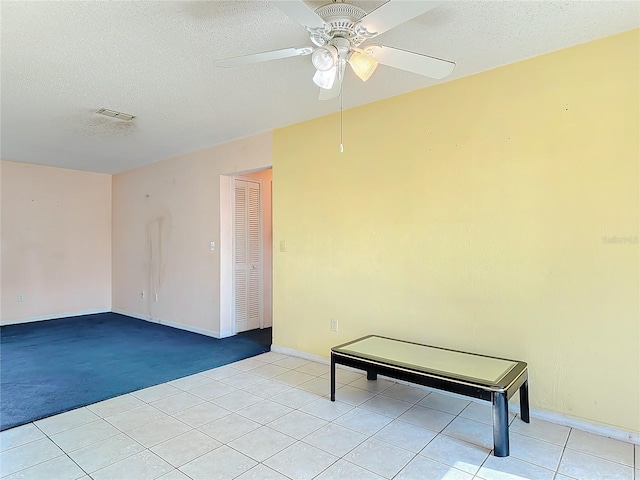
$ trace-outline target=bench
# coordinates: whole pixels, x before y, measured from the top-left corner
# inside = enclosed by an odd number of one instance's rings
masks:
[[[366,371],[368,380],[376,380],[378,374],[413,383],[491,402],[492,406],[494,455],[498,457],[509,456],[508,401],[518,390],[520,402],[520,416],[523,422],[529,423],[528,377],[527,364],[523,362],[464,352],[372,335],[371,335],[331,348],[331,401],[335,401],[336,363]]]

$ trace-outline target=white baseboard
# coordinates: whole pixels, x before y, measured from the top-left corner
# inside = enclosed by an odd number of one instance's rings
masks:
[[[164,321],[158,321],[158,323],[180,329],[216,338],[220,339],[221,337],[219,332],[203,329],[182,324],[178,324],[170,322]]]
[[[328,358],[313,354],[278,346],[273,343],[270,350],[274,352],[297,357],[316,362],[329,365],[330,361]]]
[[[138,319],[168,326],[175,328],[216,338],[221,338],[219,332],[193,327],[187,325],[169,322],[159,319],[155,319],[121,309],[114,309],[110,310],[94,310],[79,312],[63,313],[46,316],[33,317],[11,321],[1,324],[4,326],[50,320],[61,318],[74,317],[87,315],[113,312]]]
[[[119,309],[112,309],[112,312],[115,313],[146,321],[150,321],[154,323],[159,323],[155,321],[154,321],[147,317],[142,315],[126,311],[127,310]]]
[[[550,411],[535,409],[530,409],[530,415],[534,418],[569,427],[618,440],[635,444],[640,446],[640,433],[625,431],[618,428],[568,416],[561,413]]]
[[[600,424],[562,414],[563,413],[530,408],[530,417],[595,434],[635,444],[640,446],[640,433],[626,431],[612,426]],[[324,364],[331,364],[328,358],[313,354],[283,347],[272,345],[271,351],[283,354],[297,357]],[[509,410],[514,413],[519,413],[519,403],[509,403]],[[479,400],[445,392],[441,393],[459,398],[485,403]],[[391,379],[399,383],[411,385],[411,383],[395,379]],[[349,367],[340,366],[354,371],[360,371]],[[381,375],[382,378],[388,378]]]
[[[219,332],[203,329],[182,324],[175,323],[156,318],[152,318],[142,315],[130,312],[120,309],[113,309],[112,312],[142,320],[163,325],[169,326],[175,328],[216,338],[221,339]]]
[[[32,317],[22,319],[12,320],[7,321],[2,323],[2,326],[14,325],[19,324],[35,322],[58,319],[62,318],[73,317],[96,314],[103,313],[109,313],[111,310],[86,310],[88,311],[76,312],[68,312],[56,313],[51,315]]]

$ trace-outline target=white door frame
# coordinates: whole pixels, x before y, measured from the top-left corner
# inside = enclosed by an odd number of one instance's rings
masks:
[[[235,335],[234,305],[233,288],[233,225],[232,221],[233,211],[233,207],[232,203],[234,198],[235,177],[231,175],[220,175],[220,243],[219,247],[220,255],[220,326],[219,330],[220,338],[223,338]]]

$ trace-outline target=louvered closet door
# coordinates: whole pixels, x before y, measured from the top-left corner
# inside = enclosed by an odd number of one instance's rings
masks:
[[[235,276],[235,311],[236,333],[262,327],[262,254],[261,207],[260,184],[248,181],[235,180],[234,252]]]

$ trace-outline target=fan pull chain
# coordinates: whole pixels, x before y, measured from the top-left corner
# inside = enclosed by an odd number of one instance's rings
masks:
[[[344,84],[341,85],[340,96],[340,153],[344,153],[343,138],[343,92]]]

